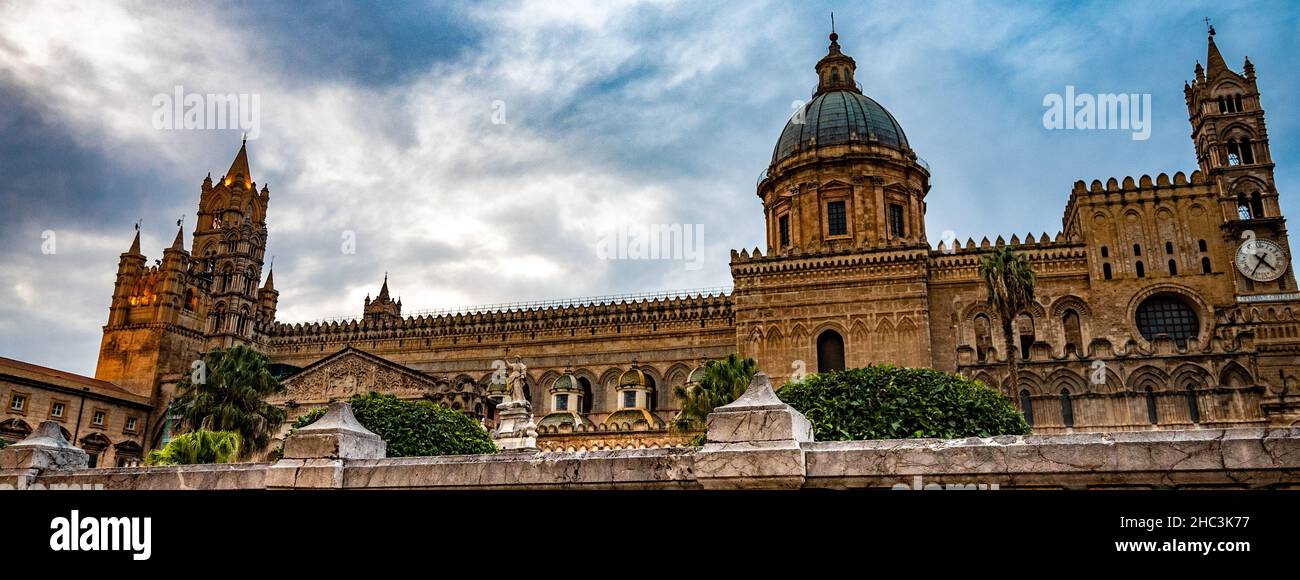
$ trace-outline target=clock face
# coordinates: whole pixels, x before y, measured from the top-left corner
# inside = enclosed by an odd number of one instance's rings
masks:
[[[1289,258],[1283,248],[1278,244],[1270,240],[1253,239],[1245,242],[1238,248],[1235,259],[1235,263],[1238,269],[1242,274],[1255,281],[1266,282],[1278,279],[1285,273],[1289,266]]]

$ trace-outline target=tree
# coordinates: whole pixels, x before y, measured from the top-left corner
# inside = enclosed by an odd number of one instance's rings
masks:
[[[1018,367],[1017,360],[1018,350],[1014,346],[1014,334],[1013,329],[1015,318],[1033,303],[1036,277],[1026,254],[1013,252],[1009,247],[1000,246],[983,255],[980,266],[980,274],[985,283],[988,305],[1000,319],[1006,348],[1009,383],[1001,390],[1019,406],[1018,398],[1014,396],[1018,383]]]
[[[750,357],[742,359],[733,352],[725,359],[707,361],[693,384],[678,385],[674,389],[674,393],[681,402],[681,411],[672,421],[673,428],[682,431],[695,431],[704,429],[707,416],[718,406],[726,405],[742,395],[748,387],[757,369],[756,361]]]
[[[405,401],[391,395],[372,392],[365,395],[355,395],[349,399],[354,416],[362,426],[379,436],[387,443],[387,457],[428,456],[495,453],[497,448],[486,430],[474,419],[462,412],[450,409],[427,400]],[[326,413],[327,408],[320,407],[307,412],[294,423],[294,430],[310,425]]]
[[[816,441],[879,439],[988,437],[999,435],[1028,435],[1031,431],[1024,417],[1010,401],[982,383],[932,369],[895,367],[888,365],[872,365],[868,367],[814,374],[798,383],[788,383],[777,392],[778,397],[804,415],[812,425]]]
[[[239,434],[233,432],[200,430],[180,435],[170,441],[163,449],[151,451],[146,458],[146,465],[189,465],[196,464],[229,463],[233,461],[239,456],[242,445],[242,439]]]
[[[250,454],[263,450],[286,417],[285,410],[266,403],[265,397],[282,391],[282,387],[269,370],[269,361],[264,355],[246,346],[237,346],[227,349],[216,349],[206,354],[200,367],[178,385],[178,393],[173,408],[181,421],[182,428],[192,431],[230,431],[238,434],[245,445],[245,452]]]

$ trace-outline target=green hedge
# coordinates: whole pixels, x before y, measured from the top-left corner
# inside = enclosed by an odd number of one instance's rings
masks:
[[[387,443],[387,457],[428,456],[495,453],[497,449],[487,432],[477,421],[465,414],[427,401],[403,401],[394,396],[372,392],[366,395],[356,395],[349,399],[354,415],[363,426],[380,436]],[[323,416],[327,409],[322,407],[309,411],[294,423],[294,430],[310,424]]]
[[[978,382],[930,369],[897,368],[889,365],[873,365],[868,367],[810,375],[800,383],[788,383],[778,391],[778,397],[805,415],[812,424],[816,440],[821,441],[916,438],[956,438],[1030,434],[1031,430],[1020,411],[1004,396]]]

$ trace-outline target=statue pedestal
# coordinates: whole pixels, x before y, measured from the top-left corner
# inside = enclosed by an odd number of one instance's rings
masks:
[[[531,405],[526,401],[513,401],[497,405],[497,428],[492,432],[492,436],[499,449],[503,451],[537,451],[537,429],[531,413]]]

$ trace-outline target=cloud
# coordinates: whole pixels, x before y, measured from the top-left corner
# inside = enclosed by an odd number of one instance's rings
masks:
[[[811,65],[825,52],[828,6],[776,3],[518,1],[332,9],[237,5],[38,2],[0,4],[0,99],[13,106],[0,113],[0,129],[17,139],[0,143],[0,211],[23,222],[0,231],[0,242],[18,250],[0,257],[1,336],[6,354],[74,371],[91,373],[119,252],[129,243],[132,223],[143,217],[146,255],[159,257],[180,214],[192,225],[201,179],[209,171],[223,174],[237,146],[238,131],[159,131],[151,125],[152,97],[180,86],[192,93],[259,94],[261,135],[249,144],[254,179],[271,185],[269,255],[274,255],[282,321],[359,314],[363,297],[374,294],[385,271],[408,311],[485,303],[729,284],[728,249],[755,247],[763,238],[762,209],[753,188],[794,100],[807,98],[815,80]],[[1096,17],[1097,6],[961,3],[915,6],[880,2],[846,7],[836,15],[842,45],[857,61],[865,90],[892,111],[936,171],[927,223],[932,237],[949,228],[964,238],[1056,229],[1073,180],[1190,168],[1191,159],[1179,82],[1204,50],[1199,32],[1177,32],[1194,7],[1124,7],[1115,27]],[[1151,90],[1160,108],[1152,141],[1133,145],[1126,136],[1047,133],[1040,126],[1042,94],[1069,83],[1109,90]],[[705,224],[705,268],[689,271],[683,262],[597,261],[594,246],[602,233],[625,224]],[[1294,53],[1295,35],[1279,34],[1256,54],[1252,38],[1234,38],[1232,51],[1251,49],[1263,81],[1286,87],[1297,82],[1283,55]],[[56,259],[38,254],[41,230],[67,231],[75,241]],[[340,244],[354,233],[357,253],[345,255]],[[1279,190],[1295,180],[1280,169]],[[1135,25],[1149,29],[1139,38],[1126,34]],[[1150,38],[1183,38],[1168,47]],[[1294,141],[1275,129],[1273,143]]]

